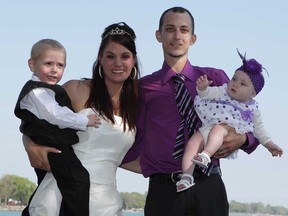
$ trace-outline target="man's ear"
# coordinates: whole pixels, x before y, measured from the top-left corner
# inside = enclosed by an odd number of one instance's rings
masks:
[[[162,42],[161,33],[159,30],[156,30],[155,35],[158,42],[161,43]]]
[[[197,39],[197,35],[195,34],[193,34],[190,41],[190,46],[194,44],[195,43]]]

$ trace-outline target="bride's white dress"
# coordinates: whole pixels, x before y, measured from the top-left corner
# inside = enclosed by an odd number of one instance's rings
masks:
[[[116,122],[115,122],[114,126],[111,122],[101,119],[101,124],[99,128],[87,127],[86,131],[81,132],[77,132],[79,139],[79,143],[73,145],[74,151],[84,166],[88,171],[90,175],[90,197],[89,208],[90,216],[121,216],[122,214],[123,201],[117,189],[116,180],[116,171],[122,160],[134,141],[135,135],[135,131],[124,130],[122,122],[122,118],[118,116],[114,116]],[[62,198],[55,179],[51,173],[47,173],[38,188],[29,206],[29,211],[31,216],[52,216],[59,215],[60,206]],[[94,114],[94,110],[87,108],[78,112],[87,115]]]
[[[122,210],[123,204],[120,195],[117,190],[116,181],[116,171],[122,160],[134,141],[135,135],[135,131],[127,131],[127,125],[125,133],[123,130],[122,118],[118,116],[114,116],[116,121],[114,125],[101,118],[101,125],[97,128],[88,127],[85,132],[78,132],[80,142],[72,147],[85,168],[87,169],[90,175],[90,216],[107,216],[122,215]],[[78,112],[86,115],[93,114],[93,110],[89,108]]]

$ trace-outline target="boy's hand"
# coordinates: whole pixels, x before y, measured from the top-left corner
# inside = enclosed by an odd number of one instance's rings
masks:
[[[87,116],[89,120],[87,126],[88,127],[93,127],[98,128],[100,124],[101,124],[100,119],[96,114],[92,114]]]

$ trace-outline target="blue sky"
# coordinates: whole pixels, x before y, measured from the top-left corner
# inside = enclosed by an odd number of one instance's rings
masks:
[[[18,129],[20,121],[14,116],[13,111],[16,100],[23,85],[31,76],[27,63],[31,47],[36,41],[45,38],[53,38],[60,41],[67,49],[67,66],[61,84],[68,80],[91,76],[91,69],[97,53],[100,42],[100,36],[105,27],[112,23],[124,21],[135,30],[137,37],[136,42],[143,75],[149,74],[161,67],[163,59],[161,45],[156,40],[154,34],[158,26],[158,21],[162,12],[171,6],[183,6],[189,9],[195,18],[197,39],[196,43],[190,49],[189,60],[195,65],[222,68],[231,77],[234,71],[241,63],[235,48],[247,53],[247,58],[256,58],[268,71],[270,75],[264,74],[266,81],[265,87],[257,97],[265,124],[274,141],[284,149],[284,154],[282,158],[273,158],[263,146],[259,146],[253,154],[247,155],[241,152],[236,160],[222,160],[221,165],[229,199],[241,202],[261,202],[265,204],[288,206],[287,196],[288,192],[288,184],[287,157],[288,147],[285,139],[288,106],[287,96],[284,90],[286,83],[287,63],[288,37],[287,12],[288,4],[286,0],[267,1],[255,0],[229,1],[231,0],[205,1],[183,0],[160,0],[151,2],[134,0],[112,1],[62,1],[12,0],[1,2],[0,24],[1,28],[0,52],[2,81],[0,93],[2,101],[0,108],[0,112],[2,124],[1,131],[0,176],[7,174],[13,174],[28,178],[35,182],[36,180],[34,172],[30,165],[21,141],[21,135]],[[117,177],[119,191],[144,193],[147,189],[148,181],[141,176],[119,169]]]

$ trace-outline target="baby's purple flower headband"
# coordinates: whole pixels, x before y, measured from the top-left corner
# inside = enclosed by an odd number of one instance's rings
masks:
[[[265,81],[262,73],[262,69],[266,70],[267,71],[265,68],[264,69],[260,63],[259,63],[254,59],[252,59],[246,60],[246,54],[245,52],[244,56],[240,53],[238,49],[237,50],[237,51],[241,59],[243,64],[235,71],[239,71],[238,70],[245,72],[248,75],[251,80],[257,95],[260,91],[261,91],[264,85]]]

